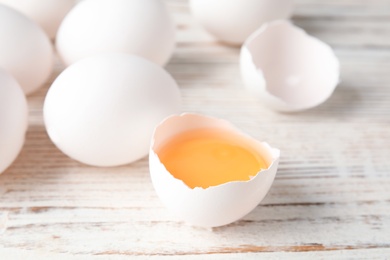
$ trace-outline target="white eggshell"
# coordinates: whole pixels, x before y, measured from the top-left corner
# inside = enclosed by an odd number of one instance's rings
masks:
[[[165,7],[164,3],[160,0],[84,0],[74,7],[66,17],[61,25],[57,35],[57,49],[64,62],[69,65],[80,59],[97,53],[106,52],[121,52],[138,55],[148,59],[160,65],[166,64],[173,52],[175,45],[175,27]]]
[[[339,82],[340,72],[339,62],[331,47],[319,40],[309,35],[303,30],[286,21],[276,21],[265,25],[251,35],[242,47],[241,53],[240,64],[242,77],[247,88],[256,93],[263,104],[274,110],[288,112],[298,111],[308,109],[319,105],[327,100],[331,95]]]
[[[25,94],[30,94],[36,90],[44,84],[51,74],[53,67],[53,49],[50,40],[42,29],[34,22],[20,13],[11,8],[0,4],[0,67],[4,69],[14,77],[20,84]]]
[[[147,155],[154,127],[165,117],[180,111],[180,93],[177,85],[173,78],[163,69],[157,65],[143,58],[131,55],[119,53],[102,54],[84,59],[74,64],[61,73],[49,90],[44,105],[44,119],[48,134],[57,147],[70,157],[86,164],[97,166],[116,166],[130,163]]]
[[[0,0],[0,4],[3,4],[9,6],[22,13],[40,25],[51,39],[54,39],[62,20],[75,4],[75,0]]]
[[[255,208],[262,200],[266,195],[272,184],[278,167],[280,151],[270,147],[267,143],[259,142],[243,133],[228,122],[223,120],[213,118],[194,114],[183,114],[179,116],[172,116],[163,121],[156,129],[153,136],[149,157],[150,172],[152,181],[155,189],[162,202],[174,213],[181,219],[195,226],[208,227],[215,227],[229,224],[243,217]],[[221,128],[245,136],[252,142],[253,146],[262,156],[269,166],[269,168],[261,171],[249,181],[242,181],[230,182],[220,185],[210,187],[206,189],[200,188],[191,189],[181,180],[177,179],[170,174],[160,160],[156,151],[175,135],[189,130],[212,127]]]
[[[293,8],[293,0],[190,0],[190,5],[192,12],[195,17],[205,29],[221,41],[235,45],[240,45],[246,40],[248,36],[262,25],[267,22],[279,19],[286,19],[291,16]]]
[[[20,86],[14,78],[4,70],[0,69],[0,173],[4,172],[9,167],[19,154],[23,146],[28,125],[28,108],[25,96]]]

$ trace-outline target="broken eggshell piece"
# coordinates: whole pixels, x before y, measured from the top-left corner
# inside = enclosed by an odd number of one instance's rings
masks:
[[[280,151],[271,147],[266,143],[258,141],[244,134],[230,123],[224,120],[204,116],[195,114],[184,114],[169,117],[156,127],[153,137],[151,147],[149,160],[151,178],[155,189],[162,202],[177,216],[181,219],[193,225],[210,228],[229,224],[243,217],[255,208],[264,199],[272,184],[278,167]],[[250,141],[254,149],[260,154],[267,164],[268,168],[259,172],[248,181],[234,181],[211,187],[205,189],[197,187],[193,189],[188,186],[181,180],[174,177],[166,168],[160,160],[158,152],[166,143],[179,134],[192,130],[207,128],[214,128],[226,130],[242,136]]]
[[[324,102],[331,96],[339,81],[339,62],[331,47],[318,39],[308,35],[305,31],[295,26],[289,22],[280,20],[265,25],[251,35],[242,47],[240,62],[242,78],[246,87],[256,93],[263,103],[274,110],[288,112],[304,110],[317,106]]]

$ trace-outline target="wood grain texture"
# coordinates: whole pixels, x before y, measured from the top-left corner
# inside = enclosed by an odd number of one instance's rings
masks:
[[[221,45],[201,29],[191,17],[185,0],[166,0],[177,24],[178,32],[178,47],[167,68],[181,87],[184,103],[184,110],[202,113],[227,119],[258,139],[265,140],[282,151],[281,165],[270,193],[260,206],[241,220],[228,226],[209,230],[191,227],[175,219],[161,204],[154,191],[149,177],[147,158],[130,165],[116,168],[96,168],[82,165],[66,157],[49,140],[42,121],[42,104],[49,85],[64,68],[58,61],[51,79],[44,88],[29,98],[30,126],[23,151],[13,166],[0,176],[0,259],[127,259],[131,256],[140,258],[215,259],[267,258],[274,259],[330,258],[335,259],[390,259],[390,0],[297,0],[293,21],[307,31],[332,45],[342,64],[342,82],[328,102],[315,109],[297,114],[279,114],[265,108],[243,89],[238,67],[239,49]]]

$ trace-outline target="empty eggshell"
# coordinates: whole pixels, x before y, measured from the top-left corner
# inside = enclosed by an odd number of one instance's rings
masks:
[[[241,45],[249,36],[253,32],[263,24],[270,21],[281,19],[286,19],[291,16],[293,8],[293,0],[238,0],[190,0],[190,7],[195,17],[205,29],[221,41],[235,45]]]
[[[163,69],[157,65],[141,57],[120,53],[110,53],[86,58],[75,63],[63,71],[50,87],[44,103],[44,119],[48,134],[56,146],[70,157],[86,164],[97,166],[116,166],[130,163],[147,155],[154,127],[164,118],[180,111],[180,92],[174,79]]]
[[[28,108],[25,96],[20,86],[14,78],[4,70],[0,69],[0,173],[4,172],[12,163],[16,158],[20,152],[24,143],[26,130],[28,125]]]
[[[272,184],[278,167],[280,150],[272,148],[266,143],[258,141],[244,134],[227,121],[195,114],[182,114],[182,115],[169,117],[156,127],[153,137],[149,157],[149,161],[151,178],[155,189],[162,202],[181,219],[195,226],[208,227],[215,227],[229,224],[243,217],[255,208],[262,200],[266,195]],[[210,187],[205,189],[197,187],[193,189],[189,188],[183,181],[174,177],[161,162],[159,158],[158,151],[169,140],[181,133],[191,130],[204,128],[217,128],[229,131],[245,137],[251,142],[254,148],[263,158],[267,162],[268,168],[259,172],[248,181],[239,181],[229,182],[219,185]]]
[[[63,61],[68,65],[82,58],[103,52],[121,52],[138,55],[148,59],[160,65],[166,64],[173,52],[175,45],[175,27],[164,4],[161,0],[84,0],[74,7],[71,11],[65,18],[58,31],[56,43],[57,49]]]
[[[54,39],[59,26],[60,26],[62,20],[75,4],[75,0],[10,0],[0,0],[0,4],[3,4],[11,7],[22,13],[40,25],[51,39]]]
[[[0,4],[0,67],[4,69],[14,77],[19,83],[25,94],[30,94],[36,90],[44,84],[51,74],[53,67],[53,49],[50,40],[42,29],[34,22],[12,8]]]
[[[241,72],[246,87],[256,93],[262,102],[267,106],[278,111],[290,112],[304,110],[317,106],[325,101],[331,96],[339,81],[339,62],[331,47],[319,40],[309,35],[303,30],[286,21],[275,21],[262,27],[251,35],[242,47],[240,60]]]

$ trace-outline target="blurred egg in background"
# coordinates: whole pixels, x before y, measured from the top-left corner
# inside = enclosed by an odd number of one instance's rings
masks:
[[[81,59],[98,53],[109,52],[120,52],[142,56],[147,59],[160,65],[165,65],[170,58],[174,50],[175,44],[175,27],[167,10],[163,1],[158,0],[85,0],[75,6],[65,18],[60,27],[57,36],[56,44],[58,52],[65,64],[69,65]]]
[[[27,17],[15,10],[0,3],[0,68],[4,69],[14,77],[20,84],[25,94],[29,94],[40,88],[48,79],[53,69],[53,48],[49,38],[41,27]]]
[[[20,152],[24,143],[25,135],[28,125],[28,108],[25,96],[20,86],[12,76],[4,70],[0,69],[0,174],[7,169],[16,158]]]
[[[223,42],[234,45],[240,45],[245,41],[248,36],[262,25],[267,22],[280,19],[287,19],[291,16],[293,9],[293,0],[190,0],[190,6],[192,13],[196,19],[207,31]]]
[[[66,14],[69,12],[74,5],[76,1],[74,0],[0,0],[0,4],[3,4],[13,8],[18,11],[25,15],[40,25],[51,39],[55,38],[58,28]]]

